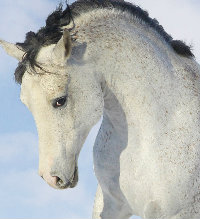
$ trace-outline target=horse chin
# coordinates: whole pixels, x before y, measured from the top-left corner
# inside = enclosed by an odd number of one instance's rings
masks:
[[[71,183],[70,185],[69,188],[73,188],[77,185],[78,181],[78,168],[76,165],[75,169],[74,174],[71,180],[70,179]]]

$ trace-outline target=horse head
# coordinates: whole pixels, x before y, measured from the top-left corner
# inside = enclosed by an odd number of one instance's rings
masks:
[[[33,115],[36,123],[39,137],[39,175],[51,186],[55,188],[62,189],[76,186],[78,179],[78,170],[77,163],[79,154],[82,146],[92,126],[98,122],[102,114],[103,108],[103,100],[101,88],[95,75],[93,70],[88,65],[86,61],[81,65],[73,62],[72,43],[70,35],[68,31],[64,29],[62,38],[56,44],[52,44],[48,46],[42,46],[35,58],[35,66],[30,65],[29,54],[23,48],[18,45],[12,44],[2,40],[1,39],[0,43],[7,53],[20,61],[17,71],[24,71],[21,83],[21,101],[26,105]],[[22,74],[18,72],[17,74]]]

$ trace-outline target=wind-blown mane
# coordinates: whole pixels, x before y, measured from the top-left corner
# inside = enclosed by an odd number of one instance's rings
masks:
[[[113,8],[120,11],[129,13],[143,22],[144,22],[152,28],[156,30],[165,41],[170,44],[175,51],[180,55],[187,57],[192,57],[194,56],[189,46],[179,40],[174,40],[170,35],[165,32],[164,28],[160,25],[156,19],[150,18],[148,12],[144,11],[140,7],[127,2],[122,1],[110,0],[78,0],[71,5],[67,5],[66,9],[64,11],[61,4],[53,13],[49,15],[46,21],[46,26],[41,28],[37,33],[31,32],[27,32],[25,42],[16,44],[26,52],[22,62],[20,62],[15,72],[15,79],[17,83],[21,84],[23,76],[25,72],[28,64],[34,69],[35,66],[39,66],[36,62],[36,57],[41,47],[50,45],[55,44],[59,41],[62,36],[62,27],[67,26],[72,22],[74,22],[74,18],[79,16],[82,14],[92,10],[100,8],[113,9]]]

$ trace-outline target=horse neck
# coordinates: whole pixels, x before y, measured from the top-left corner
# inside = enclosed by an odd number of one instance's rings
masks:
[[[139,95],[143,96],[142,93],[138,93],[137,91],[145,92],[145,87],[148,87],[149,83],[161,82],[160,78],[165,77],[166,81],[171,79],[166,76],[169,69],[169,64],[174,57],[170,47],[155,30],[148,28],[136,19],[127,14],[121,13],[114,11],[100,9],[88,13],[79,17],[75,22],[78,28],[76,28],[78,40],[87,43],[87,51],[86,58],[91,57],[93,62],[93,67],[100,76],[101,80],[102,88],[104,95],[104,112],[116,127],[121,127],[120,130],[123,129],[122,120],[129,121],[129,125],[137,119],[134,117],[140,114],[139,106],[137,106],[137,102],[140,97]],[[135,109],[139,113],[133,114],[133,105]]]

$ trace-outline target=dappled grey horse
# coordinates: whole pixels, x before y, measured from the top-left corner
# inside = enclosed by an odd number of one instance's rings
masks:
[[[93,219],[125,219],[133,215],[137,215],[147,219],[200,219],[200,213],[200,67],[195,60],[190,48],[181,41],[173,40],[155,20],[150,18],[147,13],[140,8],[127,2],[106,0],[81,0],[74,3],[63,10],[61,6],[47,18],[46,25],[36,33],[28,32],[24,43],[11,44],[1,39],[0,43],[8,54],[18,59],[19,63],[15,73],[15,79],[21,86],[21,100],[31,111],[35,119],[39,135],[39,152],[40,156],[39,173],[49,185],[59,189],[72,188],[77,184],[78,178],[77,160],[82,146],[90,130],[99,120],[103,114],[103,120],[94,147],[94,170],[99,183],[95,200],[93,215]]]

